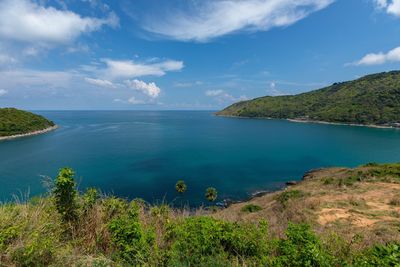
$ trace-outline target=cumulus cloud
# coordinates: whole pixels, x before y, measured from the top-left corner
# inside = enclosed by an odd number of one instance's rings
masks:
[[[159,95],[161,91],[161,90],[154,82],[148,83],[143,82],[145,81],[141,81],[136,79],[134,80],[126,80],[125,83],[129,88],[140,91],[148,96],[152,98],[157,98]]]
[[[183,61],[167,60],[162,62],[154,63],[137,63],[133,61],[129,60],[117,60],[105,59],[104,61],[107,67],[104,73],[114,79],[119,78],[131,78],[145,76],[162,76],[166,74],[166,72],[173,71],[177,71],[181,70],[184,66]]]
[[[376,6],[380,9],[384,9],[389,14],[397,16],[400,16],[400,0],[375,0],[375,2]]]
[[[91,17],[83,17],[71,11],[65,10],[59,10],[53,7],[47,7],[40,5],[33,1],[29,0],[0,0],[0,37],[10,40],[35,43],[66,43],[75,39],[79,36],[84,33],[95,31],[106,25],[116,27],[119,23],[118,18],[114,13],[110,13],[109,17],[104,19]]]
[[[194,4],[184,11],[167,12],[165,16],[157,16],[162,18],[149,17],[145,19],[142,27],[146,30],[160,36],[172,39],[187,41],[198,41],[203,42],[224,35],[240,31],[266,31],[272,28],[288,26],[306,17],[313,12],[323,9],[330,5],[335,0],[223,0],[219,1],[209,0],[193,0]]]
[[[369,53],[359,60],[355,62],[350,64],[351,65],[379,65],[390,62],[400,62],[400,47],[397,47],[393,49],[386,53],[382,52],[376,53]]]
[[[107,80],[97,79],[85,77],[84,79],[87,83],[98,86],[103,87],[111,88],[115,88],[115,86],[112,82]]]
[[[8,91],[3,89],[0,89],[0,97],[8,93]]]

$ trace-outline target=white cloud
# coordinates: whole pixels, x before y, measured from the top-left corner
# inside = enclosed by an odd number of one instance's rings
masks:
[[[400,0],[375,0],[375,2],[376,6],[380,9],[385,9],[387,13],[392,15],[399,16],[400,16]]]
[[[221,103],[230,102],[234,102],[246,100],[249,99],[244,95],[243,95],[239,97],[235,97],[228,93],[223,90],[219,89],[217,90],[207,90],[205,93],[206,96],[214,98],[217,102]]]
[[[182,88],[186,88],[190,87],[203,85],[203,82],[201,81],[197,81],[193,82],[176,82],[174,83],[174,87]]]
[[[52,7],[47,7],[40,5],[33,1],[29,0],[0,0],[0,36],[8,40],[15,40],[24,42],[41,43],[66,43],[75,39],[81,34],[98,30],[104,25],[108,25],[114,27],[118,26],[118,18],[114,13],[110,13],[109,18],[103,19],[88,17],[83,17],[73,12],[65,10],[59,10]]]
[[[97,86],[111,88],[115,88],[115,86],[112,82],[107,80],[97,79],[85,77],[84,79],[86,82]]]
[[[269,88],[267,90],[268,94],[272,96],[277,96],[286,95],[283,92],[278,89],[277,88],[276,83],[275,81],[271,81],[269,85]]]
[[[205,93],[206,96],[211,96],[209,97],[216,96],[223,94],[225,92],[222,90],[207,90]]]
[[[133,105],[140,104],[144,104],[144,102],[135,98],[136,97],[130,97],[127,102],[130,104],[135,104]]]
[[[13,57],[6,54],[0,54],[0,65],[13,64],[17,62],[17,59]]]
[[[370,53],[366,55],[358,61],[350,64],[351,65],[378,65],[390,62],[400,62],[400,47],[397,47],[393,49],[386,53],[381,52],[377,53]]]
[[[0,89],[0,97],[8,93],[8,91],[3,89]]]
[[[177,71],[181,70],[184,66],[183,62],[181,61],[168,60],[166,61],[155,63],[137,63],[130,60],[117,60],[105,59],[106,67],[105,74],[109,76],[113,79],[120,78],[131,78],[145,76],[161,76],[165,75],[169,71]]]
[[[313,12],[323,9],[330,5],[335,0],[223,0],[219,1],[209,0],[194,0],[190,10],[169,12],[164,16],[158,16],[164,19],[152,17],[145,19],[142,27],[146,30],[153,33],[167,38],[185,41],[207,41],[214,38],[240,31],[266,31],[272,28],[288,26],[306,17]]]
[[[68,87],[72,79],[78,75],[72,72],[64,71],[41,71],[26,69],[15,69],[11,70],[0,71],[0,85],[10,89],[28,86],[59,87]]]
[[[152,98],[157,98],[159,95],[161,91],[161,90],[154,82],[148,83],[138,80],[134,79],[136,80],[129,80],[125,81],[125,84],[130,88],[140,91],[145,94]]]

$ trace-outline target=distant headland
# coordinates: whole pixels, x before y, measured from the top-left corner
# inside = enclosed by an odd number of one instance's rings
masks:
[[[25,111],[12,108],[0,108],[0,141],[41,134],[54,130],[58,127],[55,123],[47,119],[42,116]]]
[[[274,96],[266,96],[247,101],[242,101],[234,104],[216,113],[216,115],[237,117],[260,118],[283,119],[299,122],[311,122],[341,124],[357,125],[379,127],[400,127],[400,71],[392,71],[368,75],[353,81],[342,82],[320,89],[296,95]]]

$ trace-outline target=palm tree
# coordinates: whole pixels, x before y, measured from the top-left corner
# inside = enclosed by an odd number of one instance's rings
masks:
[[[217,194],[218,194],[216,189],[212,187],[208,187],[210,188],[207,188],[205,195],[206,199],[211,202],[215,201],[217,198]]]
[[[184,181],[183,180],[179,180],[176,184],[175,187],[176,191],[180,194],[183,194],[187,189],[187,187]]]

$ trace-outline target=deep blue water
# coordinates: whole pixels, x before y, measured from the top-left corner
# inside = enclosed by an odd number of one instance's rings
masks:
[[[204,200],[204,190],[210,186],[216,187],[220,195],[219,199],[226,198],[241,199],[258,190],[273,190],[283,186],[285,181],[300,179],[305,171],[315,168],[333,166],[354,166],[370,162],[400,162],[400,130],[359,127],[296,123],[280,120],[238,119],[213,116],[212,112],[194,111],[44,111],[39,113],[54,121],[61,127],[57,130],[47,134],[10,141],[0,142],[0,200],[9,200],[13,194],[21,195],[29,191],[31,196],[44,192],[41,175],[53,177],[57,174],[58,169],[64,166],[70,166],[76,171],[80,189],[93,186],[101,189],[105,192],[128,198],[140,197],[152,202],[160,200],[172,201],[176,196],[174,185],[177,180],[184,179],[189,187],[184,199],[192,205],[199,205]]]

